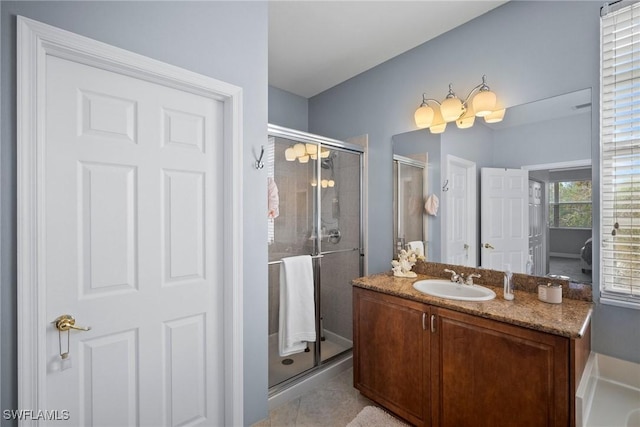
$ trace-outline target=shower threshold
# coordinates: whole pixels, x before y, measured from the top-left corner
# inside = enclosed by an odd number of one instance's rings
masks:
[[[309,347],[311,351],[298,353],[283,357],[279,356],[278,351],[278,334],[276,333],[269,336],[269,376],[268,381],[270,391],[276,387],[285,386],[290,380],[294,380],[306,373],[314,368],[314,348],[315,343],[311,343]],[[317,368],[322,368],[327,362],[336,356],[351,350],[353,342],[329,331],[325,331],[324,335],[326,339],[321,342],[321,356],[322,364]]]

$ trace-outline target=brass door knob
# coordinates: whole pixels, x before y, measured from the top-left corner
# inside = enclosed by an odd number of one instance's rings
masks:
[[[483,248],[490,249],[495,249],[491,244],[487,243],[486,242],[483,246],[485,247]]]
[[[83,331],[87,331],[91,330],[91,327],[84,327],[76,326],[74,317],[70,315],[66,314],[60,316],[53,322],[57,330],[62,332],[72,329]]]

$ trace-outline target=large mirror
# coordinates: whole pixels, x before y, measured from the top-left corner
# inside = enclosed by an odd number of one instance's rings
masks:
[[[421,231],[427,259],[436,262],[501,269],[508,263],[514,271],[542,276],[556,275],[578,283],[591,283],[592,192],[591,187],[591,88],[508,108],[503,122],[488,124],[478,117],[472,128],[460,130],[451,122],[443,134],[432,134],[426,128],[393,136],[394,172],[394,252],[411,237],[403,235],[404,229],[398,226],[398,217],[405,223],[409,222],[407,215],[413,211],[414,223],[424,225]],[[416,210],[410,203],[415,203],[415,198],[403,198],[403,185],[406,193],[408,179],[399,180],[398,159],[424,159],[422,198],[422,209]]]

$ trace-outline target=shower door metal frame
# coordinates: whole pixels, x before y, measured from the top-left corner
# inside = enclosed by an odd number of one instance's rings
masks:
[[[276,125],[268,124],[268,136],[284,138],[297,142],[314,144],[353,153],[359,155],[359,192],[360,196],[359,205],[359,217],[360,226],[358,244],[358,248],[322,252],[320,235],[321,225],[321,191],[315,191],[316,203],[314,215],[314,224],[317,236],[311,256],[314,262],[314,291],[316,299],[316,321],[317,343],[315,347],[313,368],[298,374],[283,382],[270,388],[269,395],[276,393],[335,360],[344,356],[349,350],[336,355],[323,362],[320,355],[321,347],[320,339],[321,333],[321,281],[320,274],[323,256],[335,253],[359,251],[359,273],[363,275],[364,265],[364,215],[363,192],[364,184],[363,180],[364,172],[364,147],[358,145]],[[316,161],[316,174],[317,178],[321,177],[321,161]],[[279,263],[282,261],[272,261],[267,264]],[[318,179],[318,187],[320,187],[320,183]]]

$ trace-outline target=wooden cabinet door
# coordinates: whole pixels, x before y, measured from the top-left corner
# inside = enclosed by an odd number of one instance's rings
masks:
[[[354,287],[354,385],[364,395],[417,426],[430,426],[429,359],[429,306],[408,300]]]
[[[472,426],[476,427],[515,426],[568,426],[569,419],[568,339],[561,337],[439,308],[431,308],[436,318],[436,330],[432,337],[431,357],[432,369],[432,422],[434,426]]]

